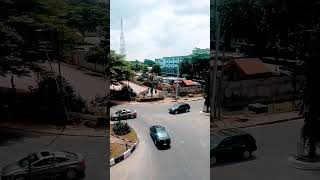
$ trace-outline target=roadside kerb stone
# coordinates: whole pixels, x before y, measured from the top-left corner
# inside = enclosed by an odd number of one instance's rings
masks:
[[[119,163],[129,157],[135,150],[139,142],[139,138],[137,136],[137,140],[132,147],[129,148],[129,149],[119,156],[115,158],[110,159],[110,167],[111,167]],[[132,141],[127,140],[127,141],[132,142]]]
[[[289,166],[293,167],[297,169],[308,170],[320,170],[320,162],[306,162],[295,159],[297,158],[293,155],[288,156]]]

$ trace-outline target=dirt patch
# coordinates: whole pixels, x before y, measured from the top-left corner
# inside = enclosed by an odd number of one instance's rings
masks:
[[[119,156],[125,152],[126,151],[126,147],[124,145],[116,143],[111,143],[110,146],[110,158],[115,158]]]

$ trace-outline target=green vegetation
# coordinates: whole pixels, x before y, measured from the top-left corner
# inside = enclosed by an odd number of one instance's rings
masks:
[[[157,75],[161,75],[161,70],[162,72],[160,65],[156,64],[155,63],[152,67],[151,73],[155,73]]]
[[[83,42],[83,37],[84,31],[97,30],[99,31],[105,29],[109,26],[108,15],[105,4],[92,1],[80,0],[7,0],[0,2],[0,36],[2,45],[0,48],[0,75],[12,74],[25,75],[34,70],[35,65],[31,63],[46,59],[45,51],[49,51],[49,58],[54,59],[60,58],[63,61],[62,55],[68,55],[68,52],[77,45]]]
[[[180,74],[185,75],[187,79],[196,79],[201,81],[202,82],[203,89],[203,93],[205,100],[205,104],[208,111],[209,103],[209,85],[210,87],[209,80],[209,74],[210,56],[210,52],[204,52],[202,51],[198,48],[194,48],[193,52],[190,56],[186,57],[179,65],[179,68]]]
[[[110,66],[111,80],[112,82],[116,82],[124,80],[129,80],[131,79],[133,75],[133,70],[132,72],[130,64],[129,62],[125,60],[125,57],[117,53],[113,50],[111,50],[110,55]]]
[[[146,66],[152,67],[155,63],[155,61],[151,60],[145,59],[143,64],[148,65]]]
[[[114,125],[113,123],[112,130],[115,134],[116,135],[122,136],[127,134],[131,132],[131,130],[128,124],[120,121],[116,122]]]

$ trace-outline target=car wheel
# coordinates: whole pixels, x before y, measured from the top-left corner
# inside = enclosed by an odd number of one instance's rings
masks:
[[[247,150],[246,149],[243,153],[243,158],[245,159],[249,159],[251,156],[251,152]]]
[[[175,114],[178,114],[178,111],[175,111]]]
[[[23,175],[19,175],[15,177],[14,180],[26,180],[27,178]]]
[[[68,169],[66,173],[67,180],[68,179],[75,179],[77,177],[77,173],[76,170],[72,169]]]
[[[155,139],[154,142],[155,146],[157,146],[157,141]]]
[[[215,158],[214,156],[210,158],[210,165],[213,166],[217,163],[217,161],[216,156]]]

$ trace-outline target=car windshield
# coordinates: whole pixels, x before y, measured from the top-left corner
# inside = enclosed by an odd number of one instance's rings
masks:
[[[165,129],[157,129],[157,134],[160,139],[165,139],[169,137],[167,131],[166,133]]]
[[[177,108],[181,105],[180,104],[176,104],[171,107],[173,108]]]
[[[38,156],[35,154],[30,154],[30,155],[24,158],[19,161],[19,165],[22,167],[26,167],[30,164],[29,163],[31,164],[37,161],[38,160],[39,160]]]
[[[215,134],[211,134],[210,143],[211,147],[215,147],[224,139],[222,137]]]

